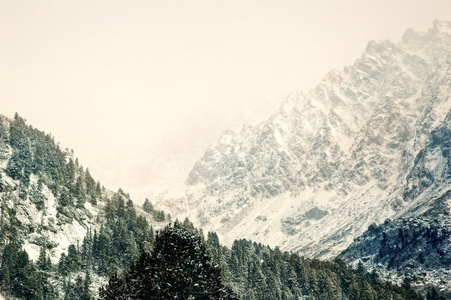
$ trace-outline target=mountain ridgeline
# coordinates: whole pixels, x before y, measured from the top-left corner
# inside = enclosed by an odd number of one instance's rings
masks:
[[[171,226],[170,216],[155,209],[147,199],[141,208],[134,205],[128,194],[121,190],[114,192],[107,190],[84,169],[70,151],[63,151],[52,137],[26,124],[25,120],[16,114],[13,121],[0,115],[0,170],[1,228],[0,251],[1,256],[0,285],[2,294],[10,299],[175,299],[276,299],[314,298],[319,299],[370,299],[388,297],[392,299],[422,299],[410,287],[393,285],[360,268],[351,269],[343,261],[325,262],[305,258],[245,240],[236,240],[231,248],[220,245],[218,236],[210,231],[205,239],[202,231],[195,228],[187,218],[183,223],[177,221]]]
[[[13,121],[0,115],[0,194],[1,204],[0,227],[0,248],[3,253],[0,276],[1,289],[3,293],[21,299],[89,299],[103,282],[103,278],[114,270],[126,268],[133,259],[142,251],[150,251],[154,241],[154,232],[152,225],[159,227],[165,226],[169,217],[147,205],[144,210],[134,206],[129,196],[121,190],[114,192],[108,191],[92,178],[88,169],[84,169],[68,150],[62,151],[52,137],[26,124],[25,120],[16,114]]]
[[[438,232],[448,232],[450,205],[448,200],[451,187],[450,165],[451,83],[451,22],[434,21],[433,27],[425,32],[406,31],[401,41],[396,43],[386,40],[369,42],[361,57],[351,66],[329,72],[315,88],[306,93],[292,93],[278,110],[264,122],[235,131],[226,131],[195,164],[188,177],[184,206],[168,198],[165,207],[189,207],[189,219],[206,230],[215,231],[230,246],[236,238],[246,238],[310,257],[331,259],[345,250],[370,227],[382,225],[388,219],[399,220],[389,224],[415,230],[411,222],[406,223],[400,220],[420,220]],[[449,269],[445,261],[442,268],[439,256],[433,256],[434,264],[428,264],[428,270],[415,269],[423,275],[412,281],[413,285],[426,287],[439,284],[443,292],[451,292],[447,273]],[[411,250],[411,255],[394,257],[396,264],[387,268],[401,267],[398,272],[385,272],[389,259],[368,258],[365,267],[378,270],[394,282],[401,283],[406,275],[404,266],[408,265],[407,261],[399,262],[402,257],[417,257],[420,248],[401,243],[396,249]],[[382,237],[372,238],[375,232],[369,232],[362,247],[378,249]],[[344,255],[348,262],[357,263],[363,252]]]
[[[408,29],[400,42],[372,41],[352,66],[330,72],[316,88],[306,93],[293,93],[275,114],[257,126],[244,126],[240,132],[226,131],[194,166],[188,177],[186,195],[176,199],[157,197],[165,203],[152,203],[147,199],[141,207],[135,205],[128,194],[121,189],[116,192],[106,189],[80,163],[71,151],[61,149],[51,136],[31,127],[18,113],[11,119],[0,116],[0,290],[10,299],[359,299],[440,299],[451,296],[450,274],[451,202],[451,22],[435,21],[432,28],[422,34]],[[154,209],[154,204],[169,207],[173,215],[185,220],[172,222],[170,214]],[[181,207],[189,208],[188,212],[176,211]],[[219,244],[219,237],[226,242],[226,246]],[[196,229],[190,220],[202,228]]]

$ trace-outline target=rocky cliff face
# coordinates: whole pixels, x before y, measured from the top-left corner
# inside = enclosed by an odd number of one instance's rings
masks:
[[[0,186],[1,214],[0,223],[3,233],[1,237],[3,242],[9,239],[4,233],[14,227],[19,238],[24,243],[24,248],[32,260],[36,261],[41,247],[49,248],[49,254],[52,259],[53,263],[57,263],[61,253],[65,252],[70,244],[76,244],[82,241],[89,227],[96,228],[95,218],[99,210],[86,203],[86,207],[80,207],[71,211],[67,209],[58,211],[58,200],[48,186],[41,181],[37,175],[28,174],[28,184],[17,178],[15,179],[8,174],[7,169],[14,170],[19,174],[24,174],[23,166],[18,167],[17,162],[22,162],[24,157],[36,157],[37,155],[30,143],[25,142],[28,138],[16,137],[17,143],[22,143],[21,148],[28,150],[27,154],[17,154],[11,146],[12,139],[11,126],[12,121],[0,115]],[[14,154],[21,157],[12,163]],[[66,152],[68,160],[71,154]],[[53,154],[45,153],[48,157]]]
[[[344,261],[356,265],[360,260],[366,268],[375,270],[385,277],[396,282],[402,282],[407,276],[411,281],[411,285],[423,288],[433,285],[438,287],[447,297],[451,297],[451,287],[449,283],[451,279],[451,249],[450,245],[451,235],[451,136],[451,113],[448,114],[443,123],[433,130],[427,146],[419,152],[415,159],[414,164],[406,178],[407,183],[402,195],[407,204],[395,215],[396,219],[388,220],[379,226],[371,225],[367,231],[353,242],[340,256]]]
[[[426,147],[435,141],[438,146],[446,143],[446,137],[437,129],[450,123],[447,114],[451,108],[451,68],[451,23],[435,21],[433,28],[421,34],[408,29],[401,42],[371,41],[362,55],[354,64],[339,71],[331,71],[316,88],[307,93],[292,93],[276,113],[258,126],[244,126],[240,132],[226,131],[194,166],[188,177],[187,202],[190,208],[190,218],[202,225],[205,229],[217,231],[227,241],[242,237],[278,246],[310,256],[331,257],[343,250],[372,223],[381,224],[386,218],[400,216],[416,201],[423,201],[443,187],[442,162],[429,163],[425,172],[414,169],[421,157],[430,160],[444,152],[427,152]]]

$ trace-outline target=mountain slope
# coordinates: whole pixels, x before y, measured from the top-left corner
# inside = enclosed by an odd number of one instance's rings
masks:
[[[291,94],[280,109],[266,121],[257,126],[246,126],[239,132],[228,131],[208,149],[189,174],[186,205],[190,208],[190,218],[209,230],[214,230],[230,242],[235,238],[243,237],[280,246],[284,249],[316,257],[331,257],[343,250],[372,223],[382,223],[386,218],[400,215],[413,200],[405,195],[407,180],[419,152],[430,142],[433,129],[449,121],[444,119],[451,108],[450,85],[451,22],[434,21],[434,27],[423,33],[407,30],[401,42],[371,41],[362,55],[354,64],[339,71],[331,71],[316,88],[305,94],[297,93]],[[174,206],[174,202],[168,201],[167,206]]]
[[[88,169],[84,169],[68,150],[62,150],[52,137],[26,124],[25,120],[16,114],[13,121],[0,115],[0,252],[1,256],[0,279],[0,288],[5,296],[21,299],[84,299],[89,295],[96,294],[99,286],[105,282],[105,277],[113,270],[126,268],[132,259],[137,256],[139,251],[149,250],[153,242],[153,228],[157,229],[167,224],[164,213],[153,209],[149,204],[142,209],[134,206],[129,196],[120,189],[116,193],[105,189],[91,177]]]
[[[414,162],[414,166],[407,177],[407,184],[403,194],[408,203],[398,214],[398,218],[392,221],[388,220],[379,226],[370,226],[370,229],[352,243],[339,257],[351,264],[357,264],[359,260],[369,269],[374,269],[387,278],[399,282],[406,276],[412,279],[412,285],[423,288],[431,285],[436,286],[449,297],[451,297],[451,275],[449,271],[451,267],[451,249],[450,245],[451,233],[451,135],[451,113],[449,113],[442,125],[433,130],[429,144],[419,152]]]
[[[183,298],[236,299],[235,294],[244,299],[283,299],[312,297],[334,299],[347,299],[378,298],[386,294],[395,299],[419,299],[412,289],[392,285],[361,270],[350,269],[344,264],[305,259],[296,255],[244,240],[236,241],[231,249],[221,246],[216,233],[208,232],[208,240],[186,218],[183,224],[177,221],[158,232],[154,239],[154,228],[159,229],[168,224],[165,214],[155,210],[147,199],[141,208],[134,206],[129,196],[120,189],[116,192],[108,191],[92,178],[88,169],[84,169],[68,150],[62,151],[51,136],[29,126],[16,114],[13,121],[0,115],[0,258],[0,290],[9,299],[91,299],[95,298],[110,299],[128,298],[139,299]]]

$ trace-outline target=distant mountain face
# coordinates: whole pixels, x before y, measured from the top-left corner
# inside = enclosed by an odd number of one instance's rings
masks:
[[[435,21],[432,28],[421,34],[408,29],[401,42],[371,41],[362,55],[354,64],[339,71],[331,71],[316,88],[307,93],[295,93],[289,96],[281,108],[266,121],[256,126],[244,126],[240,132],[226,131],[215,144],[211,145],[200,160],[195,164],[188,177],[187,201],[181,204],[189,207],[191,220],[196,221],[206,229],[216,231],[227,241],[242,237],[274,245],[306,255],[325,258],[335,256],[347,247],[373,223],[380,224],[387,218],[401,217],[409,212],[414,216],[420,213],[411,210],[415,206],[449,190],[449,152],[441,150],[450,141],[446,131],[450,124],[449,113],[451,106],[451,22]]]
[[[428,145],[417,154],[414,164],[406,178],[407,183],[403,192],[404,200],[409,203],[397,214],[400,218],[389,220],[378,226],[372,224],[367,231],[353,242],[339,257],[348,263],[356,265],[360,260],[366,268],[375,270],[394,281],[401,282],[406,275],[412,280],[411,284],[422,288],[432,285],[437,286],[447,297],[451,297],[451,275],[449,271],[451,267],[451,217],[450,213],[451,193],[451,113],[448,114],[443,123],[432,131]]]
[[[265,299],[323,298],[334,299],[371,297],[375,298],[418,299],[413,290],[398,287],[377,279],[371,274],[349,268],[341,262],[325,262],[307,259],[243,239],[235,241],[231,249],[221,246],[217,235],[209,231],[206,239],[188,220],[166,227],[170,218],[162,211],[155,210],[150,202],[146,200],[141,209],[135,206],[127,193],[120,189],[115,193],[107,190],[92,178],[88,169],[84,169],[70,152],[61,150],[52,137],[26,124],[25,120],[16,114],[13,121],[0,115],[0,290],[7,299],[154,299],[192,298],[236,299],[240,298]],[[313,216],[322,212],[312,211]]]

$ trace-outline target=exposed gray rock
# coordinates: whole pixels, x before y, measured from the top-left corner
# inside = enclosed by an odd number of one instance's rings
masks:
[[[404,216],[416,206],[443,193],[449,182],[449,165],[444,164],[448,153],[449,134],[443,130],[450,124],[448,113],[451,109],[451,35],[451,22],[435,21],[432,29],[420,34],[408,29],[401,42],[371,41],[360,58],[351,66],[329,72],[317,86],[307,93],[292,93],[277,112],[260,125],[243,127],[239,132],[227,131],[211,146],[194,166],[188,177],[187,205],[190,209],[190,219],[200,224],[207,230],[217,231],[226,242],[242,237],[279,246],[285,250],[295,251],[304,255],[327,258],[335,256],[347,247],[373,223],[380,224],[386,219]],[[421,162],[426,167],[417,169]]]

